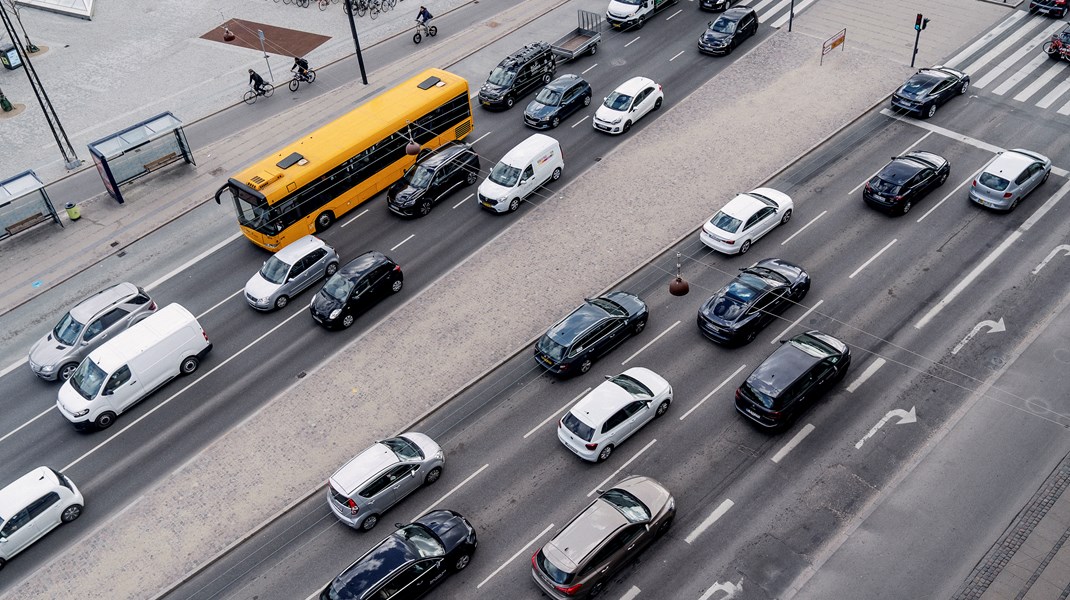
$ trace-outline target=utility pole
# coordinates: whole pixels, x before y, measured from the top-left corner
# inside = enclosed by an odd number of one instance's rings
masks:
[[[357,32],[355,25],[354,14],[355,8],[352,4],[354,0],[343,0],[345,4],[344,7],[349,19],[352,35],[354,40],[360,73],[363,85],[367,85],[368,81],[363,60]]]

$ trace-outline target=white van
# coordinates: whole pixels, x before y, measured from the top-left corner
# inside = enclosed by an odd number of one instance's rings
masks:
[[[192,374],[212,347],[207,335],[194,316],[181,305],[171,303],[110,340],[89,354],[59,390],[57,408],[78,430],[94,426],[100,430],[110,427],[117,416],[179,374]]]
[[[563,156],[558,142],[553,138],[544,134],[535,133],[513,148],[494,166],[489,175],[478,188],[478,201],[482,207],[498,213],[516,211],[521,201],[547,182],[559,179],[564,167]]]

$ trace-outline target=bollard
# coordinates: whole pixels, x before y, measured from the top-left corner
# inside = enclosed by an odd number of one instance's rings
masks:
[[[77,221],[80,217],[80,208],[73,203],[69,202],[65,206],[66,212],[71,221]]]

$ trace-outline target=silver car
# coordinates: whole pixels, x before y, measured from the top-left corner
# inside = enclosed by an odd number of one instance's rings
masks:
[[[328,483],[328,504],[337,517],[351,527],[367,531],[373,528],[385,511],[424,485],[432,484],[439,479],[444,465],[444,455],[439,445],[426,435],[415,432],[406,432],[397,437],[379,441],[344,465],[331,476]]]
[[[985,166],[979,176],[975,178],[969,191],[969,200],[986,207],[1008,212],[1014,209],[1025,196],[1048,179],[1052,166],[1051,160],[1039,153],[1022,149],[1014,149],[1000,153]]]
[[[337,271],[339,261],[338,256],[334,249],[313,235],[307,235],[286,246],[266,261],[258,272],[249,279],[245,287],[244,295],[249,305],[258,310],[265,311],[280,309],[286,306],[291,298],[322,278],[331,276]]]
[[[28,363],[33,372],[40,378],[51,381],[68,379],[85,356],[106,340],[156,311],[157,305],[144,290],[133,284],[124,282],[105,289],[85,299],[67,312],[49,333],[30,348]]]

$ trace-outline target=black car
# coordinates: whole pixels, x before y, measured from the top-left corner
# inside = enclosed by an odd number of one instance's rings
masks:
[[[740,274],[703,304],[698,313],[698,325],[701,332],[712,341],[723,344],[746,344],[752,341],[758,333],[786,309],[804,298],[810,287],[810,278],[802,267],[777,258],[770,258],[740,269]]]
[[[733,49],[757,32],[758,24],[758,19],[754,10],[745,6],[727,9],[716,21],[709,21],[707,30],[701,34],[698,43],[699,51],[706,54],[719,55],[726,55],[731,53]]]
[[[709,11],[724,10],[730,8],[732,4],[741,2],[743,0],[700,0],[699,5],[700,9]]]
[[[435,510],[406,525],[402,526],[339,574],[319,595],[320,600],[368,600],[372,599],[411,600],[421,597],[441,581],[446,574],[460,571],[467,567],[478,544],[474,528],[466,518],[452,510]]]
[[[1030,13],[1034,13],[1041,12],[1053,17],[1061,19],[1067,16],[1069,0],[1031,0],[1028,9]]]
[[[387,205],[392,212],[404,216],[425,216],[430,212],[434,204],[440,201],[458,188],[476,183],[479,177],[480,165],[478,156],[467,143],[453,143],[439,148],[423,157],[405,173],[402,178],[387,190]]]
[[[627,292],[616,291],[597,298],[590,299],[548,330],[536,344],[534,352],[537,362],[556,375],[563,376],[576,375],[588,372],[594,361],[607,353],[628,338],[641,332],[645,327],[649,314],[647,306],[640,298]]]
[[[942,66],[935,66],[931,68],[921,69],[906,82],[891,96],[891,107],[911,113],[915,113],[922,118],[929,118],[935,115],[938,107],[954,97],[967,93],[970,83],[970,77],[961,71]]]
[[[357,257],[342,267],[326,281],[323,287],[312,300],[310,310],[314,320],[327,328],[347,328],[352,325],[356,317],[367,310],[387,295],[399,292],[403,285],[403,276],[400,266],[384,255],[375,251],[369,251]]]
[[[913,205],[933,189],[942,185],[949,176],[950,164],[946,159],[936,154],[924,151],[913,151],[901,156],[893,157],[891,161],[866,183],[863,190],[863,199],[870,206],[893,213],[906,214]]]
[[[541,89],[534,100],[527,105],[524,115],[525,125],[537,129],[557,128],[561,121],[583,107],[589,106],[592,96],[591,86],[583,78],[573,74],[567,74],[559,77]]]
[[[556,70],[556,60],[549,45],[545,42],[537,42],[524,46],[501,61],[489,75],[488,80],[481,86],[478,96],[481,105],[485,108],[511,108],[517,100],[539,86],[550,82]]]
[[[753,371],[735,393],[735,408],[744,416],[763,428],[776,429],[788,426],[801,413],[845,376],[851,361],[850,350],[845,343],[829,335],[816,331],[809,331],[787,340]]]

